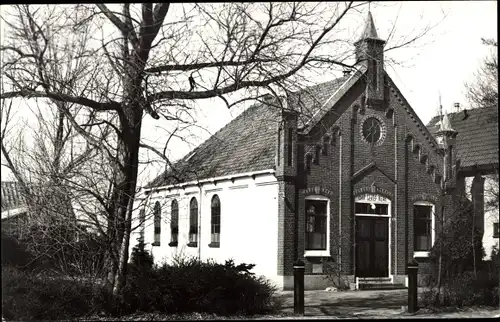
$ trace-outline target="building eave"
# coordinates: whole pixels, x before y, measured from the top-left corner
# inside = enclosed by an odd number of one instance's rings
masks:
[[[164,190],[181,188],[182,189],[189,187],[196,186],[218,182],[228,180],[232,180],[239,179],[247,177],[254,177],[258,175],[262,175],[269,174],[274,175],[276,171],[273,169],[266,169],[268,170],[263,170],[241,173],[237,173],[229,175],[214,177],[198,180],[194,180],[187,182],[156,187],[144,188],[143,191],[144,193],[148,194],[152,192],[158,192]]]

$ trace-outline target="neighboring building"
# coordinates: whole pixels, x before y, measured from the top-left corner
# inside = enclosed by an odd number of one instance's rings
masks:
[[[474,204],[474,212],[479,220],[477,224],[481,229],[483,234],[483,246],[486,254],[485,258],[489,259],[494,246],[499,246],[499,232],[498,228],[499,218],[499,156],[498,123],[498,105],[476,109],[464,110],[448,115],[453,127],[458,133],[455,153],[460,166],[457,181],[464,186],[464,191]],[[433,134],[438,130],[440,125],[440,117],[434,117],[427,126]],[[461,107],[457,103],[455,108]]]
[[[19,186],[16,182],[10,181],[1,181],[1,220],[2,230],[5,231],[13,229],[18,233],[22,232],[22,229],[18,229],[26,222],[27,216],[27,207]]]
[[[202,259],[212,258],[221,262],[232,257],[237,262],[255,263],[255,273],[264,275],[287,290],[293,287],[293,265],[296,260],[305,261],[305,282],[308,289],[326,287],[325,266],[329,263],[338,266],[345,280],[358,285],[372,280],[400,285],[406,283],[406,265],[413,257],[424,264],[435,239],[435,232],[443,215],[449,216],[463,193],[464,184],[457,184],[456,141],[460,144],[460,133],[454,130],[446,114],[434,136],[422,122],[384,69],[383,49],[385,42],[378,36],[370,13],[363,34],[354,46],[359,68],[338,79],[305,89],[282,101],[287,108],[278,110],[273,99],[253,105],[182,159],[144,188],[137,199],[148,207],[141,210],[146,222],[143,229],[145,240],[157,263],[171,260],[176,256],[196,256]]]
[[[18,236],[22,236],[26,232],[26,228],[31,224],[40,225],[42,217],[32,217],[33,213],[39,214],[37,211],[29,213],[27,204],[22,192],[21,186],[18,182],[12,181],[1,181],[1,209],[2,231],[6,233],[14,233]],[[97,202],[90,198],[81,197],[72,201],[71,208],[72,214],[76,219],[76,224],[71,226],[79,228],[75,231],[77,240],[81,232],[99,232],[92,223],[93,219],[100,220],[103,228],[105,224],[105,216],[90,216],[87,214],[98,214],[99,211],[102,211]],[[64,223],[67,227],[71,227],[68,223],[67,219]],[[46,190],[40,188],[37,190],[46,192]],[[62,212],[55,212],[59,215],[62,215]]]

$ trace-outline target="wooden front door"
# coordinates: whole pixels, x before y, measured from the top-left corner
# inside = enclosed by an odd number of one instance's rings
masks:
[[[388,277],[388,217],[356,216],[356,277]]]

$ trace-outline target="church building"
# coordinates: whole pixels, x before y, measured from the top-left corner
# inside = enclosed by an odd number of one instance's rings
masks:
[[[148,205],[138,210],[138,218],[146,218],[141,233],[156,262],[160,263],[184,256],[195,256],[203,260],[210,258],[222,263],[231,257],[235,261],[255,264],[254,273],[264,275],[282,289],[293,289],[293,266],[298,259],[305,263],[305,289],[320,289],[332,284],[324,276],[332,266],[350,287],[360,287],[365,283],[406,284],[407,262],[413,259],[424,265],[435,240],[440,218],[451,215],[465,189],[465,181],[459,177],[460,163],[457,157],[457,139],[462,134],[455,130],[447,114],[433,122],[432,132],[424,125],[397,86],[384,69],[384,40],[378,37],[373,18],[369,12],[364,31],[354,47],[358,67],[334,80],[298,91],[282,102],[287,108],[278,109],[274,98],[254,104],[141,190],[136,202]],[[496,140],[497,158],[492,161],[498,170],[498,139]]]

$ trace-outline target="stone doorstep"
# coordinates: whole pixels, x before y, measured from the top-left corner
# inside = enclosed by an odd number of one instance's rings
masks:
[[[358,278],[359,283],[392,283],[392,281],[390,277],[365,277],[361,278]]]
[[[359,290],[392,290],[403,289],[407,289],[403,284],[383,283],[365,283],[361,284],[360,282],[359,286]]]
[[[406,289],[405,285],[400,283],[394,283],[390,277],[369,277],[365,278],[358,278],[358,285],[360,290],[379,290],[400,289]]]

